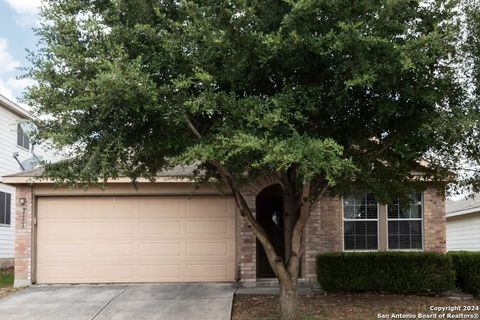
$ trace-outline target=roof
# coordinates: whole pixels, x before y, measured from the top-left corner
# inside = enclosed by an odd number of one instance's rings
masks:
[[[468,214],[479,212],[480,214],[480,193],[476,193],[473,198],[469,198],[455,201],[451,200],[446,200],[446,208],[447,218],[450,217]]]
[[[157,182],[184,182],[189,181],[188,177],[192,175],[195,166],[177,166],[170,169],[163,171],[157,173]],[[52,181],[47,179],[45,180],[36,180],[36,178],[41,177],[44,172],[44,168],[37,168],[32,170],[4,176],[4,183],[16,184],[27,183],[52,183]],[[131,182],[131,179],[127,177],[122,177],[109,181],[112,182],[122,183],[127,182]],[[138,182],[149,182],[149,180],[141,178]]]
[[[4,96],[0,94],[0,106],[1,106],[14,113],[24,119],[31,119],[31,116],[29,112]]]

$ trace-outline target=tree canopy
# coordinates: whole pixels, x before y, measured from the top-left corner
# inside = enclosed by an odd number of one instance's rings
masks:
[[[43,23],[37,31],[41,38],[39,49],[29,55],[34,67],[27,73],[38,82],[25,95],[44,120],[39,122],[39,138],[51,140],[58,147],[69,146],[69,160],[49,168],[48,174],[64,182],[91,182],[121,175],[152,178],[159,170],[179,164],[196,164],[204,178],[220,177],[212,162],[221,163],[239,184],[262,174],[281,174],[290,168],[295,170],[295,182],[300,184],[306,179],[342,192],[353,186],[372,189],[381,197],[403,189],[412,172],[422,169],[432,181],[450,180],[452,168],[468,150],[474,151],[469,158],[478,157],[476,148],[465,149],[465,138],[474,134],[472,122],[477,121],[477,111],[470,102],[465,84],[458,79],[460,59],[457,35],[460,31],[456,1],[424,1],[276,0],[256,1],[50,0],[42,11]],[[428,160],[428,170],[418,164]]]
[[[268,259],[280,281],[283,319],[295,319],[295,291],[302,248],[302,232],[308,220],[309,205],[326,192],[341,194],[354,190],[370,190],[383,202],[407,194],[410,189],[451,182],[458,187],[467,186],[473,191],[480,191],[480,141],[479,137],[480,15],[478,1],[425,0],[96,0],[47,0],[42,11],[42,23],[37,32],[41,39],[38,48],[29,55],[32,66],[25,75],[37,81],[26,93],[26,102],[34,106],[39,119],[37,138],[50,140],[56,148],[68,148],[68,159],[48,166],[45,175],[62,183],[93,183],[127,175],[134,181],[142,176],[153,180],[159,171],[178,165],[195,165],[195,180],[221,183],[229,187],[240,210],[265,249]],[[285,207],[287,213],[301,212],[288,233],[286,261],[282,261],[243,198],[241,187],[262,175],[277,180],[291,206]]]

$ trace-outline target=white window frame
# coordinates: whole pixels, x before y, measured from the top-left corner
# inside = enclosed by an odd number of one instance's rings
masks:
[[[380,247],[380,227],[379,225],[380,205],[378,201],[376,202],[377,208],[377,218],[375,219],[347,219],[345,218],[344,203],[344,197],[343,195],[341,199],[342,207],[342,227],[341,225],[342,231],[342,248],[344,252],[378,252]],[[372,221],[377,222],[377,249],[346,249],[345,246],[345,221]],[[362,195],[368,194],[368,192],[363,192]]]
[[[408,252],[410,251],[419,252],[424,251],[424,238],[425,240],[424,231],[424,193],[422,192],[417,192],[421,194],[421,218],[389,218],[388,213],[388,205],[384,206],[386,207],[386,229],[387,235],[386,233],[387,243],[387,251],[404,251]],[[389,221],[420,221],[421,223],[421,248],[398,249],[390,249],[389,244]]]

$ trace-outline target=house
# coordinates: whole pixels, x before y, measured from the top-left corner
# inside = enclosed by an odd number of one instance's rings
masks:
[[[214,186],[204,185],[197,189],[187,177],[192,168],[177,168],[160,174],[155,183],[140,179],[136,189],[126,177],[108,182],[106,189],[92,187],[88,189],[55,187],[50,181],[34,179],[42,173],[40,169],[4,177],[6,182],[16,187],[17,218],[16,233],[15,287],[34,283],[101,283],[124,282],[220,282],[239,281],[246,285],[255,285],[256,281],[272,278],[272,273],[261,247],[257,244],[252,231],[238,214],[233,198],[228,194],[221,194]],[[409,205],[394,203],[389,205],[379,204],[373,194],[361,194],[342,197],[324,197],[314,205],[305,231],[301,277],[303,281],[315,281],[315,256],[321,252],[345,251],[408,250],[446,252],[445,205],[443,195],[431,187],[423,192],[411,194]],[[262,177],[243,190],[248,202],[279,253],[283,253],[284,244],[283,233],[282,197],[274,181]]]
[[[447,250],[450,251],[458,250],[471,251],[480,251],[480,195],[478,194],[473,198],[464,199],[455,201],[451,200],[447,200],[446,204],[447,216]]]
[[[16,215],[15,188],[4,183],[2,177],[8,174],[12,174],[27,169],[33,168],[40,158],[47,160],[53,160],[57,157],[54,153],[37,145],[34,152],[34,143],[31,142],[26,131],[29,127],[24,123],[31,119],[30,114],[24,109],[0,94],[0,136],[2,137],[0,143],[0,269],[14,266],[15,246],[15,229]]]
[[[15,103],[0,95],[0,135],[2,138],[0,142],[0,177],[2,176],[20,171],[19,165],[13,156],[14,153],[18,153],[18,159],[26,159],[31,157],[30,150],[30,142],[27,136],[25,135],[19,122],[30,119],[29,113]],[[15,188],[7,185],[0,179],[0,268],[9,267],[13,266],[14,261],[15,231]]]

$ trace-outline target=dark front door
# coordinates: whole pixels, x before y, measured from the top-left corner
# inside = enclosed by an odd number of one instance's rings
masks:
[[[284,258],[284,241],[283,200],[280,187],[281,186],[275,185],[265,189],[257,196],[256,203],[256,218],[259,223],[265,230],[278,255]],[[276,277],[269,263],[263,247],[257,239],[257,278],[267,278]]]

